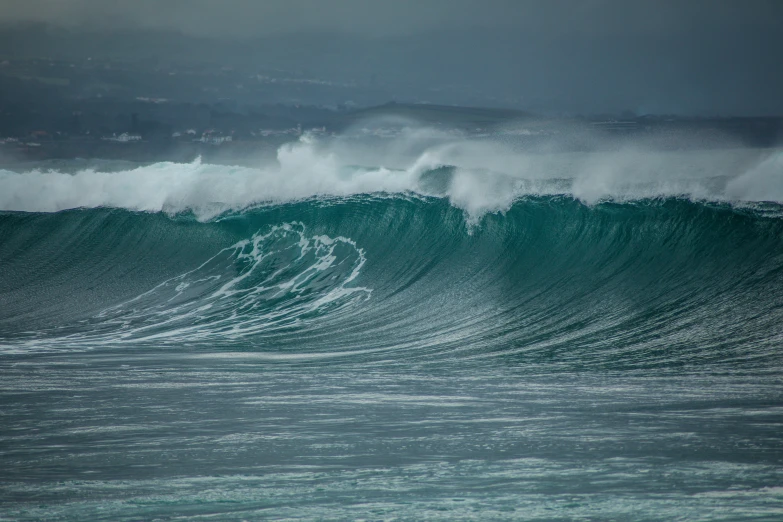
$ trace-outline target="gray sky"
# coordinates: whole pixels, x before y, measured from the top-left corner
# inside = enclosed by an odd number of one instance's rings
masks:
[[[457,87],[477,94],[476,99],[518,100],[512,103],[521,108],[577,112],[595,112],[628,109],[642,113],[723,114],[783,114],[783,0],[244,0],[1,0],[0,22],[37,21],[89,31],[153,29],[221,39],[266,39],[283,43],[257,45],[243,54],[258,63],[289,62],[292,67],[327,76],[351,78],[376,77],[380,82],[399,81],[418,84],[429,101],[438,102],[437,94],[427,94],[427,89]],[[327,33],[336,38],[316,38]]]
[[[565,31],[592,34],[606,31],[650,34],[701,30],[719,31],[734,28],[768,31],[781,29],[783,2],[778,0],[427,0],[72,0],[4,0],[0,20],[8,21],[27,20],[66,25],[137,27],[173,29],[196,35],[223,36],[249,36],[291,32],[332,31],[376,35],[406,34],[434,29],[489,28],[515,29],[556,34]]]

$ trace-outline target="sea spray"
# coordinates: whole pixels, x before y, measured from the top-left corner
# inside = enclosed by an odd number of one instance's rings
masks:
[[[165,162],[114,172],[87,169],[72,173],[36,170],[20,173],[0,169],[0,211],[53,212],[75,208],[112,207],[138,211],[176,213],[191,211],[201,220],[209,220],[225,212],[268,203],[277,204],[314,198],[345,197],[366,194],[413,194],[446,198],[464,211],[471,221],[489,212],[506,211],[515,200],[528,195],[566,195],[590,204],[603,200],[627,200],[664,197],[682,197],[698,200],[738,202],[783,201],[779,151],[730,150],[712,151],[647,151],[637,148],[603,152],[543,154],[515,152],[499,143],[460,141],[434,145],[403,161],[390,152],[400,147],[393,139],[380,150],[374,152],[376,164],[357,166],[355,156],[345,143],[331,144],[306,135],[300,141],[283,145],[278,152],[276,164],[257,168],[205,164],[200,161],[189,163]],[[436,190],[427,180],[429,173],[444,167],[451,168]]]

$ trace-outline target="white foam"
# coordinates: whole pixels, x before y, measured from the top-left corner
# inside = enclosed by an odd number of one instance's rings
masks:
[[[109,308],[81,323],[71,332],[57,330],[37,333],[31,338],[9,345],[0,345],[0,350],[7,353],[56,350],[66,348],[89,349],[95,346],[153,341],[163,344],[234,341],[251,336],[279,333],[326,313],[333,315],[369,298],[373,290],[351,284],[358,276],[366,260],[364,251],[347,237],[309,236],[302,223],[283,223],[224,249],[195,269],[165,281],[132,299]]]
[[[189,163],[164,162],[119,172],[84,170],[74,174],[36,170],[20,174],[0,169],[0,210],[39,212],[53,212],[76,208],[115,207],[138,211],[178,213],[192,210],[200,220],[208,220],[227,210],[237,210],[264,202],[287,202],[322,196],[336,197],[375,193],[412,193],[443,197],[475,219],[488,212],[504,211],[519,197],[531,194],[567,194],[590,204],[606,199],[628,199],[675,196],[724,201],[764,201],[783,202],[783,159],[780,151],[733,150],[660,152],[630,148],[612,152],[539,154],[514,152],[500,144],[461,140],[428,144],[422,151],[408,142],[416,137],[416,133],[389,142],[384,148],[371,151],[343,140],[323,144],[308,136],[279,148],[277,165],[259,168]],[[445,190],[435,191],[422,181],[423,173],[443,165],[455,166],[455,172],[445,182]],[[372,167],[356,167],[357,158],[374,163]]]

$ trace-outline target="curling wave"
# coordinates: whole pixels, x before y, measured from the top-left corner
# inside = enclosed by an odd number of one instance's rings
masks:
[[[518,197],[503,214],[488,214],[474,224],[444,198],[379,197],[370,195],[262,206],[203,223],[184,215],[173,216],[107,209],[75,210],[52,214],[7,212],[0,215],[0,262],[6,271],[0,286],[0,345],[4,352],[110,350],[119,345],[134,345],[140,350],[194,350],[198,353],[300,361],[325,357],[386,364],[499,357],[532,370],[611,368],[699,369],[711,364],[737,370],[779,368],[783,327],[783,222],[780,204],[739,207],[726,203],[663,198],[600,202],[589,206],[571,197],[558,195]]]
[[[277,164],[257,169],[203,164],[160,163],[117,172],[0,171],[0,349],[7,352],[98,350],[129,344],[146,350],[190,348],[199,352],[297,360],[351,355],[353,361],[437,361],[444,357],[504,357],[532,368],[652,367],[675,368],[730,363],[735,367],[776,367],[783,329],[783,155],[780,151],[743,150],[655,152],[631,149],[600,153],[522,154],[489,142],[447,142],[416,149],[400,142],[383,154],[338,142],[322,143],[307,137],[280,148]]]

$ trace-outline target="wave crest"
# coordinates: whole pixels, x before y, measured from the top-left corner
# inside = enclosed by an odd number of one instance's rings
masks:
[[[464,210],[470,219],[477,219],[487,213],[507,210],[516,199],[529,195],[566,195],[591,205],[602,200],[629,200],[672,196],[715,201],[760,201],[783,202],[783,168],[781,152],[744,150],[650,152],[637,149],[588,153],[537,154],[515,152],[497,143],[464,141],[433,145],[404,156],[393,151],[407,148],[393,142],[381,150],[363,150],[361,144],[325,143],[306,136],[300,142],[283,145],[278,151],[276,165],[258,168],[212,165],[197,161],[187,164],[165,162],[117,172],[83,170],[73,174],[36,170],[20,174],[0,169],[0,211],[53,212],[74,208],[114,207],[137,211],[177,213],[191,210],[201,220],[208,220],[229,210],[240,210],[259,204],[297,201],[315,197],[344,197],[362,194],[414,194],[447,198],[453,205]],[[356,166],[358,157],[369,161],[372,167]]]

